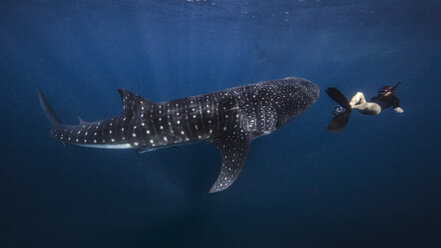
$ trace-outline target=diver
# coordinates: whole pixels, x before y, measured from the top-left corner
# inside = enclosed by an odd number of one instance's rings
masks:
[[[400,100],[395,94],[395,90],[402,82],[398,82],[395,86],[387,86],[381,87],[378,91],[378,95],[374,97],[368,102],[367,102],[363,93],[358,91],[349,102],[346,97],[337,89],[332,87],[327,89],[326,92],[332,99],[340,105],[340,106],[334,109],[333,113],[335,116],[328,125],[327,130],[332,132],[341,133],[348,122],[350,113],[354,109],[363,114],[370,115],[376,115],[380,114],[382,110],[387,108],[392,107],[395,112],[400,113],[404,112],[400,105]]]

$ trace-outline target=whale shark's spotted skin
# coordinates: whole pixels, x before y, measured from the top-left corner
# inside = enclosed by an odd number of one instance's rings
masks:
[[[140,152],[171,145],[197,141],[208,141],[217,146],[222,155],[222,164],[220,174],[209,192],[219,192],[229,187],[235,180],[239,174],[245,161],[250,144],[253,139],[270,133],[289,121],[312,105],[318,97],[320,91],[316,85],[305,79],[291,77],[283,79],[267,81],[229,89],[207,94],[158,103],[151,102],[127,90],[119,89],[123,105],[123,112],[121,116],[101,121],[89,123],[83,121],[77,126],[66,126],[61,124],[45,98],[40,91],[40,102],[53,127],[51,134],[54,138],[65,143],[75,144],[89,147],[106,148],[135,148]]]

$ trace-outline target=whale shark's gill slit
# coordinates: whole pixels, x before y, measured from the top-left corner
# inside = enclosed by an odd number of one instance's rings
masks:
[[[221,153],[222,159],[222,163],[220,172],[216,181],[211,188],[209,192],[214,193],[225,190],[227,188],[237,179],[242,169],[245,162],[251,141],[251,139],[249,135],[239,130],[235,130],[229,132],[221,138],[210,140],[218,148]]]

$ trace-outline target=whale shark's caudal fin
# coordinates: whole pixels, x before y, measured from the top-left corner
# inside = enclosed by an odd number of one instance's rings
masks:
[[[38,87],[38,86],[35,85],[39,97],[39,101],[43,111],[53,127],[61,126],[62,125],[60,121],[53,110],[49,103],[43,94]]]
[[[216,181],[210,189],[209,193],[215,193],[226,189],[233,184],[239,175],[245,162],[251,141],[251,138],[246,133],[239,130],[235,130],[230,132],[222,137],[210,141],[215,144],[221,153],[222,159],[222,164],[220,172]]]

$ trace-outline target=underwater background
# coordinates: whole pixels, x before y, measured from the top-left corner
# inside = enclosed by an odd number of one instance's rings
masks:
[[[254,1],[188,0],[152,1],[129,0],[99,1],[11,0],[0,2],[0,134],[0,247],[441,247],[441,16],[441,0],[338,0]],[[131,150],[103,150],[61,145],[49,136],[50,126],[39,105],[33,82],[44,92],[63,123],[78,124],[78,116],[89,122],[119,115],[122,110],[117,88],[126,88],[152,101],[164,101],[287,76],[303,77],[317,83],[322,94],[313,107],[274,133],[254,141],[243,170],[237,181],[227,190],[216,194],[207,193],[219,173],[220,155],[214,145],[203,143],[139,154]],[[346,129],[339,135],[325,131],[335,104],[324,91],[327,87],[336,86],[348,97],[361,90],[370,100],[381,86],[394,84],[399,81],[404,82],[397,90],[404,113],[399,115],[389,108],[378,116],[365,116],[354,112]]]

